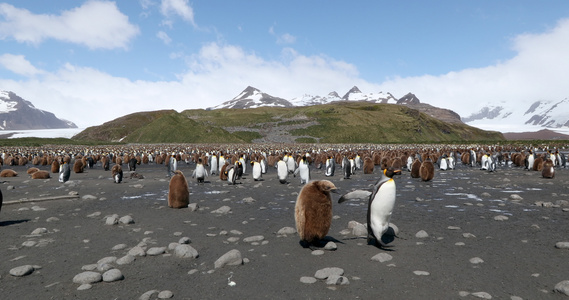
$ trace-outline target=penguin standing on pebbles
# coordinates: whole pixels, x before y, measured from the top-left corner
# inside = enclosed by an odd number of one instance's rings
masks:
[[[303,247],[318,246],[327,234],[330,228],[332,220],[332,201],[331,192],[336,192],[336,186],[331,182],[327,180],[320,180],[316,181],[312,181],[303,186],[297,198],[295,206],[295,216],[296,228],[300,238],[300,243]]]
[[[368,235],[367,240],[369,244],[373,244],[381,248],[387,246],[387,241],[382,240],[382,237],[389,228],[389,224],[396,198],[396,185],[393,176],[400,173],[400,170],[391,168],[383,169],[382,175],[375,185],[372,192],[364,190],[355,190],[344,195],[339,199],[338,204],[347,200],[358,199],[368,199],[367,225]]]

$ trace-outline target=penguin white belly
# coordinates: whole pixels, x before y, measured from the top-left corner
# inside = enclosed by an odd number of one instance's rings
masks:
[[[378,241],[380,240],[382,235],[387,231],[394,206],[396,197],[396,189],[394,180],[389,180],[381,185],[373,200],[372,201],[370,209],[370,225],[373,233]]]
[[[300,169],[300,174],[301,180],[303,183],[307,183],[310,180],[309,175],[309,169],[307,165],[303,164],[299,167]]]
[[[261,164],[255,162],[253,166],[253,170],[252,171],[254,180],[257,180],[261,178],[262,171],[261,168]]]
[[[448,166],[447,164],[447,160],[444,158],[441,159],[440,168],[442,170],[447,170]]]

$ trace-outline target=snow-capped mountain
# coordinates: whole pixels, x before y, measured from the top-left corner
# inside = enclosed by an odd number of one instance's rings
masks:
[[[406,105],[425,113],[442,121],[454,123],[462,123],[459,115],[452,111],[447,109],[438,108],[425,103],[421,103],[417,97],[413,94],[409,93],[399,99],[395,98],[392,94],[380,92],[376,93],[362,93],[356,85],[350,89],[343,97],[339,97],[338,93],[334,91],[325,96],[320,96],[304,95],[300,97],[296,97],[289,101],[281,98],[271,96],[253,87],[249,86],[236,97],[219,105],[207,109],[236,108],[253,108],[263,106],[284,107],[307,106],[325,104],[340,101],[366,101],[372,103],[393,104]]]
[[[515,103],[515,105],[503,103],[498,105],[494,104],[490,104],[486,105],[478,111],[463,119],[464,122],[474,126],[489,128],[494,126],[495,130],[505,131],[509,130],[503,126],[510,126],[514,129],[518,129],[519,127],[543,129],[543,128],[560,129],[569,127],[569,98],[558,101],[541,100],[528,104]]]
[[[23,99],[12,92],[6,91],[0,91],[0,130],[19,130],[42,129],[69,128],[77,128],[77,126],[72,122],[65,120],[59,119],[52,113],[34,107],[32,103]]]
[[[237,96],[231,100],[224,102],[217,106],[208,109],[234,108],[238,109],[255,108],[263,106],[280,107],[291,107],[295,106],[289,101],[281,98],[271,96],[253,87],[249,86]]]

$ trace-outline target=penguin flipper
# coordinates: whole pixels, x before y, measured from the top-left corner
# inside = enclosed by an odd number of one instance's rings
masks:
[[[371,191],[363,190],[354,190],[356,191],[349,192],[341,196],[339,200],[338,201],[339,204],[348,200],[355,200],[353,199],[365,200],[369,199],[369,198],[372,193]]]

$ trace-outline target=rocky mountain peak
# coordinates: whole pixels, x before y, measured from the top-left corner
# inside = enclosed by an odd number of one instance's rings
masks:
[[[342,98],[344,100],[349,100],[351,94],[360,94],[362,93],[358,87],[357,86],[353,86]]]
[[[408,93],[399,99],[397,100],[397,104],[401,104],[410,105],[419,104],[421,103],[419,99],[414,94],[409,92],[410,93]]]
[[[37,108],[29,101],[22,98],[10,91],[0,91],[0,130],[20,130],[43,129],[70,128],[77,128],[77,126],[72,122],[58,118],[52,113]]]

